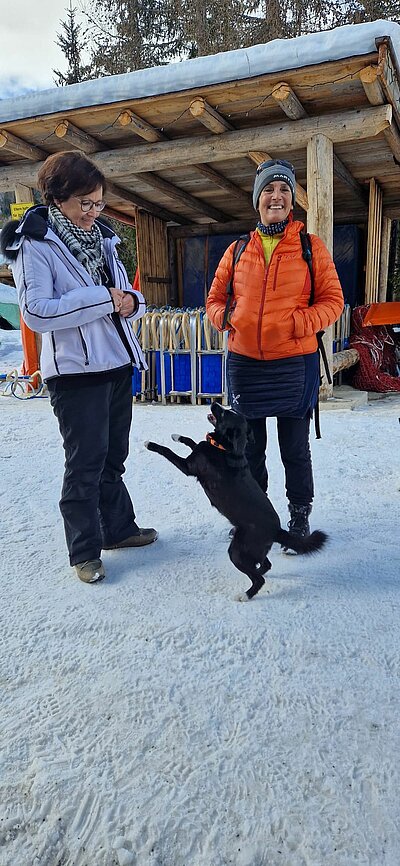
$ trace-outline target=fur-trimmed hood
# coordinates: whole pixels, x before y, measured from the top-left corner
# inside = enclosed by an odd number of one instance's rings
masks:
[[[5,258],[11,262],[16,260],[20,246],[24,236],[39,240],[44,240],[48,231],[48,207],[39,204],[28,209],[21,220],[10,220],[4,226],[0,234],[0,251]],[[118,243],[119,240],[105,217],[95,220],[104,238],[116,238]]]

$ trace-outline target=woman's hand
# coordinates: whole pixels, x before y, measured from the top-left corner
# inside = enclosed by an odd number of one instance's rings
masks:
[[[121,310],[124,297],[124,292],[121,290],[114,287],[109,288],[109,289],[113,302],[115,311],[121,314]]]
[[[120,316],[127,317],[133,314],[136,309],[137,303],[136,296],[129,292],[124,292],[123,295],[121,307],[120,312]]]

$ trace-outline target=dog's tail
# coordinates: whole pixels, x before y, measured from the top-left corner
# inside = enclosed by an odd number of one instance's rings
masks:
[[[322,531],[317,530],[313,531],[310,535],[305,537],[294,534],[281,528],[278,533],[275,540],[283,547],[293,550],[298,554],[313,554],[320,550],[325,544],[328,538],[327,534]]]

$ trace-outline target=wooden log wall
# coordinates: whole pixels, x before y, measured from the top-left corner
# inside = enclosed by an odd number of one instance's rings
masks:
[[[170,275],[166,223],[162,220],[145,211],[138,210],[136,214],[136,236],[137,252],[141,291],[144,295],[147,304],[154,304],[158,306],[162,306],[169,303],[171,292],[171,279]]]
[[[365,301],[367,304],[378,302],[379,290],[380,264],[380,258],[382,227],[382,192],[374,178],[371,177],[369,187],[369,204],[366,272]]]

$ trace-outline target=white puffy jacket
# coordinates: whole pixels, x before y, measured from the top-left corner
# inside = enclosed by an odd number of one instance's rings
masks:
[[[114,310],[112,298],[107,286],[95,285],[89,274],[47,224],[47,208],[39,206],[29,209],[20,223],[14,221],[5,226],[2,233],[2,249],[11,262],[23,319],[32,330],[43,334],[41,357],[41,370],[45,380],[63,374],[77,374],[109,371],[127,365],[132,361],[140,370],[147,368],[140,346],[131,326],[132,321],[141,317],[145,311],[145,301],[142,294],[132,289],[125,269],[117,254],[118,237],[106,223],[96,220],[103,236],[105,259],[111,274],[113,286],[136,296],[138,305],[131,317],[118,317],[126,340],[123,340],[111,315]],[[129,353],[124,342],[130,347]]]

